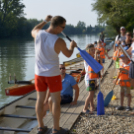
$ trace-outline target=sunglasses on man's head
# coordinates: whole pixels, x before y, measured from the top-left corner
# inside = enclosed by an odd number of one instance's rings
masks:
[[[65,70],[65,67],[61,67],[63,68],[60,68],[61,71],[61,69]]]

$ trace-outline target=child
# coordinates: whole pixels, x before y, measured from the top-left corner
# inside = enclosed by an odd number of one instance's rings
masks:
[[[103,46],[101,41],[100,40],[97,42],[97,45],[96,49],[100,51],[100,58],[102,59],[102,63],[105,63],[105,54],[108,58],[108,59],[112,58],[111,56],[110,58],[105,50],[104,46]],[[102,74],[104,74],[104,67],[102,70]]]
[[[116,45],[115,43],[116,52],[115,50],[113,54],[113,59],[115,66],[114,72],[116,70],[117,72],[117,70],[120,66],[119,61],[119,57],[122,53],[120,47],[119,46],[121,42],[119,41],[118,40]],[[114,78],[118,77],[116,76],[112,77]],[[113,73],[113,72],[112,71],[112,73]]]
[[[94,110],[95,110],[93,101],[94,93],[96,85],[96,81],[98,77],[99,78],[98,74],[96,74],[90,66],[84,61],[84,65],[86,73],[85,78],[85,82],[87,87],[87,91],[89,92],[88,96],[85,101],[85,104],[83,109],[83,113],[88,113],[92,114]],[[87,45],[86,49],[87,53],[89,53],[92,57],[98,61],[101,60],[97,55],[99,51],[97,49],[96,52],[93,44],[88,44],[90,45]],[[90,103],[90,108],[91,112],[89,111],[88,106]]]
[[[129,68],[129,65],[130,61],[127,56],[126,56],[122,54],[119,58],[121,58],[122,64],[122,65],[119,70],[120,70],[118,79],[117,84],[120,85],[121,89],[121,95],[120,93],[121,97],[121,101],[120,99],[121,102],[121,106],[120,106],[115,109],[119,110],[123,110],[124,108],[123,104],[124,98],[125,93],[128,98],[128,107],[125,109],[128,111],[132,110],[131,106],[130,108],[131,101],[130,86],[131,86],[130,81],[129,74],[128,74],[130,66]]]

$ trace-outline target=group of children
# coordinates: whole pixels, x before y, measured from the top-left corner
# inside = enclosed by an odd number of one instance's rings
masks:
[[[103,76],[104,70],[104,66],[101,73],[99,72],[97,75],[90,66],[84,61],[85,73],[86,71],[85,77],[85,81],[87,89],[86,89],[89,93],[87,99],[86,97],[85,104],[83,109],[83,113],[88,113],[92,114],[96,109],[94,106],[93,100],[94,96],[94,92],[96,88],[96,80],[99,78]],[[101,41],[99,40],[97,43],[97,45],[93,44],[88,44],[86,47],[86,52],[89,54],[97,61],[103,66],[103,63],[105,63],[105,54],[108,58],[109,60],[111,57],[110,58],[105,50],[105,44]],[[90,109],[89,111],[88,107],[90,103]],[[103,75],[100,75],[101,74]]]
[[[121,42],[119,41],[117,41],[115,45],[116,49],[117,50],[113,53],[113,59],[115,63],[115,67],[116,69],[117,75],[115,78],[114,83],[120,86],[121,90],[120,94],[121,98],[121,105],[116,108],[118,110],[124,110],[125,107],[123,106],[124,96],[127,96],[128,98],[128,107],[125,109],[128,111],[133,109],[130,107],[131,101],[131,96],[130,91],[131,87],[130,80],[128,73],[129,71],[129,67],[130,61],[126,55],[125,57],[125,55],[120,47]],[[85,104],[83,109],[83,113],[87,113],[92,114],[96,109],[93,102],[94,94],[96,87],[96,83],[97,79],[103,76],[104,70],[104,66],[101,73],[103,75],[96,74],[90,66],[84,61],[85,73],[86,71],[85,77],[85,81],[87,89],[86,89],[89,93],[87,99],[86,97]],[[105,54],[108,58],[108,59],[112,58],[111,56],[110,58],[105,50],[105,46],[104,43],[99,40],[97,43],[97,45],[89,44],[86,47],[86,52],[88,53],[97,61],[103,66],[103,63],[105,63]],[[129,48],[124,46],[124,50],[126,50]],[[89,104],[90,106],[90,111],[88,108]]]

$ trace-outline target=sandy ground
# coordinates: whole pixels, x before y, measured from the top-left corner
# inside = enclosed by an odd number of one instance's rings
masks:
[[[81,114],[73,126],[70,132],[70,134],[134,134],[134,115],[130,115],[131,111],[129,112],[125,110],[121,111],[116,110],[115,108],[120,105],[120,88],[117,84],[114,89],[114,95],[115,95],[117,99],[115,100],[111,100],[111,101],[108,107],[105,108],[105,115],[99,116],[97,116],[97,112],[93,112],[95,113],[93,115],[85,114],[81,113]],[[111,78],[111,74],[114,75],[115,69],[113,63],[111,66],[106,73],[106,74],[101,84],[101,90],[103,94],[104,98],[105,98],[108,93],[112,90],[113,84],[113,79]],[[133,101],[134,103],[134,90],[131,90],[132,100],[131,105],[132,109],[134,106]],[[97,102],[98,89],[95,94],[95,99],[94,97],[95,106]],[[125,97],[124,104],[125,108],[127,105],[127,97]]]

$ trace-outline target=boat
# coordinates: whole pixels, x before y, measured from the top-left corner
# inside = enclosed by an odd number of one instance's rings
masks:
[[[34,79],[33,79],[29,81],[19,81],[13,80],[15,81],[9,81],[9,83],[13,83],[14,85],[5,89],[5,92],[7,96],[21,96],[31,92],[35,90],[35,86]],[[81,57],[80,58],[76,58],[69,61],[64,62],[64,64],[66,67],[74,64],[79,62],[83,60]],[[79,81],[80,77],[79,72],[80,74],[80,70],[76,70],[75,68],[75,72],[71,73],[73,72],[68,73],[74,77],[77,77],[75,76],[79,75],[76,79],[77,83]],[[29,83],[29,84],[26,83],[30,82]]]
[[[20,132],[27,133],[31,131],[33,127],[34,127],[38,124],[36,124],[33,126],[34,123],[31,122],[38,120],[37,119],[35,115],[35,111],[36,93],[34,89],[33,91],[29,93],[24,95],[17,99],[4,106],[0,108],[0,133],[8,132],[6,131],[10,132],[7,134],[13,134],[13,132]],[[80,83],[84,77],[84,74],[81,73],[84,67],[83,65],[83,61],[81,60],[77,62],[76,63],[76,58],[75,60],[75,64],[66,66],[66,69],[70,75],[71,75],[76,79],[77,83]],[[30,125],[26,123],[30,123],[32,124],[31,127],[26,128],[22,126],[28,125],[26,126],[29,126]],[[20,90],[23,90],[24,86],[25,85],[21,85],[20,87],[23,88]],[[13,89],[14,86],[11,87],[13,88],[7,88],[9,89]],[[73,61],[72,59],[71,61]],[[18,86],[19,88],[19,84]]]
[[[31,81],[31,83],[29,84],[16,84],[12,86],[5,89],[6,96],[21,96],[26,94],[35,90],[35,88],[34,79],[29,81]]]

